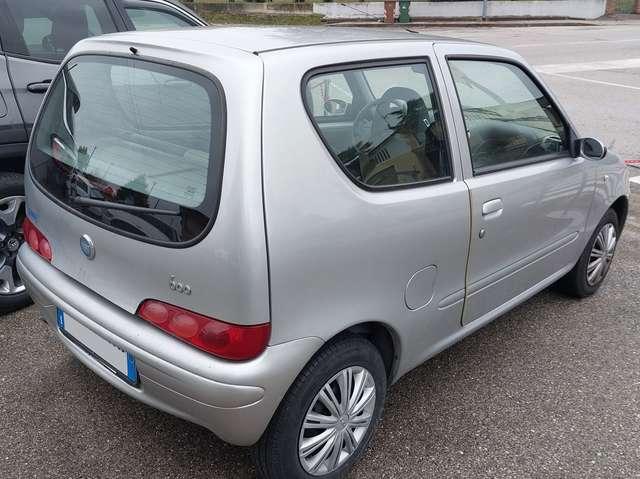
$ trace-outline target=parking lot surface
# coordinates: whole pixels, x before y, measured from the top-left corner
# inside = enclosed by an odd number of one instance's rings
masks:
[[[634,185],[631,212],[610,274],[599,294],[580,302],[547,290],[405,376],[390,391],[383,424],[365,458],[352,473],[351,478],[534,477],[640,477],[640,185]],[[255,476],[247,450],[226,445],[204,429],[142,405],[113,389],[65,352],[33,307],[0,318],[0,478],[52,477],[69,478],[249,478]],[[640,63],[609,63],[622,68],[594,69],[596,61],[618,61],[640,58],[640,29],[624,26],[604,27],[464,30],[448,33],[512,47],[542,71],[557,72],[550,65],[565,65],[561,73],[544,75],[584,134],[597,135],[627,158],[640,158]]]

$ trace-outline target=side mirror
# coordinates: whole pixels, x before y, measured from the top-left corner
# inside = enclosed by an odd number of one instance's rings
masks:
[[[578,151],[580,155],[586,158],[597,160],[601,160],[605,157],[607,153],[607,149],[605,145],[598,139],[588,137],[582,139],[576,140],[577,151]]]

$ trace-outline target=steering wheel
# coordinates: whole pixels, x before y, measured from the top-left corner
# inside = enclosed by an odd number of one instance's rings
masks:
[[[490,137],[482,140],[478,145],[474,146],[471,152],[471,156],[475,165],[482,166],[492,163],[496,150],[496,148],[500,146],[501,140],[496,137]]]
[[[535,148],[540,148],[543,150],[543,154],[552,153],[556,153],[560,150],[562,146],[562,142],[561,138],[556,135],[547,135],[538,141],[528,147],[523,154],[521,158],[525,158],[529,157],[529,153]],[[552,145],[554,149],[549,149]]]
[[[379,99],[371,102],[362,108],[354,120],[352,135],[355,148],[360,152],[366,152],[372,150],[381,144],[406,122],[407,118],[408,107],[407,102],[401,99]]]

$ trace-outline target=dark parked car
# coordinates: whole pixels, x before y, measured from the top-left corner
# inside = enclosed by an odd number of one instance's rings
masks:
[[[0,0],[0,313],[20,308],[28,303],[29,298],[15,268],[15,256],[23,238],[21,227],[25,213],[23,181],[24,159],[33,123],[43,98],[65,55],[73,45],[84,38],[121,31],[204,26],[205,22],[191,11],[173,0]]]

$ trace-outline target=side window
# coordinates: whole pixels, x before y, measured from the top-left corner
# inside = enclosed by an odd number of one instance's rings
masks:
[[[53,2],[44,2],[40,0],[0,0],[0,6],[6,2],[6,13],[0,18],[5,35],[4,42],[6,52],[45,60],[60,61],[74,44],[87,37],[116,31],[115,25],[103,0],[57,0]]]
[[[396,65],[381,65],[313,75],[307,80],[305,87],[307,108],[317,129],[325,144],[344,171],[356,182],[369,187],[392,187],[422,183],[451,178],[451,171],[446,131],[430,70],[425,63]],[[331,100],[345,102],[346,120],[340,124],[328,124],[324,122],[330,113],[326,103]]]
[[[125,10],[131,21],[135,29],[140,31],[158,29],[162,29],[181,28],[193,26],[187,19],[171,12],[164,10],[145,8],[141,6],[128,6]]]
[[[567,151],[568,147],[568,139],[567,130],[560,115],[550,101],[532,80],[520,67],[506,62],[478,60],[450,60],[449,65],[456,87],[467,129],[469,144],[474,172],[480,173],[516,165],[521,161],[529,162],[538,159],[543,160]]]

